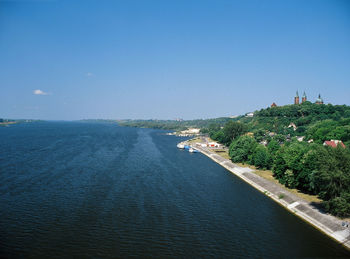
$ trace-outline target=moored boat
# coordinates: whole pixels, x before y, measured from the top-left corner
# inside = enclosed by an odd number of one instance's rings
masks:
[[[177,147],[181,149],[184,149],[185,147],[185,145],[180,143],[176,145],[178,146]]]
[[[198,150],[191,147],[189,150],[189,152],[194,153],[198,153],[199,151]]]

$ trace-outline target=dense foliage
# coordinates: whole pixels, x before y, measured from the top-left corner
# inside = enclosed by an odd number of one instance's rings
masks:
[[[312,139],[319,143],[323,143],[324,140],[331,139],[338,139],[344,142],[349,142],[350,122],[350,106],[325,104],[319,105],[307,102],[297,105],[288,105],[263,109],[254,113],[254,117],[250,118],[249,117],[241,118],[240,121],[248,125],[250,131],[255,131],[260,129],[271,132],[283,135],[298,136],[304,135],[308,139]],[[292,127],[287,127],[292,123],[297,126],[295,131]]]
[[[239,117],[236,122],[229,122],[224,127],[213,124],[207,128],[210,137],[228,146],[230,158],[234,162],[248,163],[262,169],[271,169],[279,182],[290,188],[296,188],[304,192],[318,195],[323,201],[324,209],[332,214],[343,217],[350,217],[350,106],[319,105],[308,103],[269,108],[255,112],[254,117]],[[340,145],[336,148],[321,145],[326,140],[332,139],[342,140],[347,147],[343,149]],[[296,136],[303,137],[296,140]],[[305,140],[314,140],[309,143]],[[251,134],[245,134],[248,130]]]
[[[284,185],[291,188],[297,188],[305,192],[319,195],[324,201],[324,206],[326,210],[336,215],[345,217],[350,215],[350,149],[339,146],[334,148],[317,144],[311,144],[304,142],[299,142],[295,140],[281,145],[275,140],[271,140],[267,147],[261,145],[252,137],[245,135],[237,138],[230,144],[229,154],[233,162],[237,162],[248,163],[262,169],[272,169],[275,177]]]
[[[213,139],[218,141],[228,146],[235,138],[247,132],[248,129],[246,125],[242,123],[233,121],[229,121],[222,127],[220,127],[220,125],[214,123],[210,124],[206,132],[208,132],[209,136]]]
[[[308,139],[312,139],[316,142],[319,143],[323,143],[325,140],[334,139],[342,140],[345,144],[350,144],[350,119],[348,118],[346,119],[341,119],[337,121],[328,119],[328,120],[321,121],[314,124],[310,127],[308,129],[305,133]]]

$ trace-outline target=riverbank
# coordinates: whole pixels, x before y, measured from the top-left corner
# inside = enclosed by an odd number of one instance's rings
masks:
[[[9,122],[0,122],[0,127],[6,127],[12,124],[14,124],[19,123],[15,121],[11,121]]]
[[[350,226],[344,226],[343,221],[331,215],[324,213],[317,208],[312,202],[310,203],[275,184],[253,173],[254,170],[249,168],[239,166],[233,163],[229,160],[217,154],[209,148],[199,145],[200,142],[191,141],[191,145],[195,146],[196,149],[234,174],[252,186],[266,195],[291,212],[312,225],[343,245],[350,250]],[[185,140],[184,144],[189,144]]]

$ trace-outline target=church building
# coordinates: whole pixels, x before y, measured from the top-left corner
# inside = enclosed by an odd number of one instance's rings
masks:
[[[318,104],[324,104],[323,100],[320,95],[320,93],[318,97],[319,98],[317,98],[315,103]]]
[[[296,95],[294,99],[294,104],[299,104],[299,97],[298,92],[297,90]]]
[[[300,103],[303,103],[307,101],[307,97],[305,93],[305,90],[302,97],[302,102]]]
[[[297,90],[296,95],[294,98],[294,104],[300,104],[300,101],[298,92]],[[316,98],[316,102],[314,103],[319,104],[324,104],[324,103],[323,99],[322,99],[320,94],[319,93],[317,100]],[[304,92],[302,98],[301,103],[303,103],[307,101],[307,97],[305,91]]]
[[[294,99],[294,104],[299,104],[299,99],[300,101],[298,92],[297,90],[296,95]],[[305,90],[302,97],[302,99],[301,103],[303,103],[307,101],[307,97],[305,93]]]

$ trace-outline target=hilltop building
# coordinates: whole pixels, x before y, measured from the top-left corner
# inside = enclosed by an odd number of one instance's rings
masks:
[[[299,95],[297,90],[296,95],[294,98],[294,104],[299,104]],[[302,103],[303,103],[307,101],[307,97],[305,91],[304,92],[302,98],[301,104]]]
[[[305,93],[305,90],[302,97],[302,102],[300,103],[303,103],[307,101],[307,97]]]
[[[299,104],[299,97],[298,92],[297,90],[296,95],[294,99],[294,104]]]
[[[271,105],[271,107],[277,107],[277,105],[274,101]]]
[[[314,103],[319,104],[323,104],[324,103],[322,98],[321,97],[319,93],[317,100],[316,98],[316,102]]]
[[[300,104],[300,101],[298,92],[297,90],[296,95],[294,98],[294,104]],[[324,103],[323,99],[322,99],[320,94],[319,93],[317,100],[316,98],[316,102],[314,103],[319,104],[324,104]],[[307,101],[307,97],[305,91],[304,92],[302,98],[301,103],[303,103]],[[272,105],[271,106],[272,108]]]

